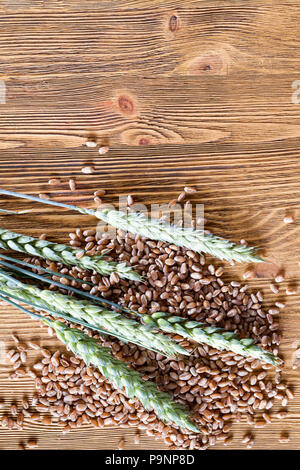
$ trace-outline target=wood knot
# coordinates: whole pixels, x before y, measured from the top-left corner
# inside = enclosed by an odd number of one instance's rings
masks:
[[[143,138],[140,138],[138,143],[140,144],[138,145],[145,146],[150,145],[150,141],[149,138],[145,137],[141,137]]]
[[[128,96],[123,95],[118,98],[118,105],[121,112],[126,115],[131,115],[135,113],[135,107],[134,103],[130,97]]]
[[[191,61],[189,65],[189,73],[192,75],[198,75],[206,73],[213,74],[218,74],[222,72],[224,68],[224,63],[221,56],[214,54],[208,54],[201,57],[199,57]]]
[[[179,18],[175,14],[171,16],[169,20],[169,30],[172,32],[176,32],[179,28]]]

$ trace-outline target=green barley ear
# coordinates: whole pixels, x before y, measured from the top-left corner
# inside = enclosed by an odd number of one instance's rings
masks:
[[[32,256],[38,256],[53,261],[60,262],[67,265],[77,266],[84,269],[94,270],[104,276],[108,276],[113,273],[117,273],[120,278],[126,278],[135,281],[141,281],[141,276],[130,267],[123,263],[119,263],[111,261],[107,261],[101,257],[96,255],[92,256],[85,255],[79,258],[76,255],[83,250],[76,249],[70,246],[63,244],[58,244],[44,240],[37,239],[29,236],[20,234],[0,228],[0,248],[12,250],[28,254]]]

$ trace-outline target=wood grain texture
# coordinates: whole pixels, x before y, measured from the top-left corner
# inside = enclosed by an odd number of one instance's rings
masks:
[[[107,189],[107,202],[117,202],[119,195],[133,194],[137,202],[146,203],[165,203],[177,196],[185,185],[197,187],[197,194],[192,196],[192,203],[204,203],[208,229],[238,242],[241,238],[263,248],[262,253],[271,261],[263,272],[261,267],[247,284],[264,292],[266,306],[279,299],[286,301],[286,308],[280,315],[283,343],[280,351],[286,360],[285,377],[291,384],[297,398],[288,405],[289,417],[283,422],[277,420],[262,430],[255,430],[256,439],[255,448],[300,448],[300,407],[299,370],[292,370],[293,343],[300,338],[300,285],[295,296],[285,297],[286,286],[298,286],[300,278],[300,150],[300,105],[292,103],[293,81],[299,80],[300,8],[297,2],[268,0],[263,2],[171,1],[34,1],[0,1],[0,79],[6,84],[6,104],[0,104],[0,187],[35,194],[46,193],[57,200],[92,206],[92,193],[97,189]],[[37,436],[40,448],[81,449],[115,449],[119,438],[125,434],[127,450],[137,448],[133,439],[135,430],[110,428],[96,431],[88,426],[64,436],[56,425],[45,430],[40,423],[27,422],[24,431],[8,431],[0,428],[0,449],[15,449],[19,441]],[[11,347],[10,332],[16,332],[22,339],[39,338],[42,344],[54,348],[58,343],[34,322],[8,306],[0,305],[0,398],[5,396],[7,408],[11,401],[33,393],[33,384],[29,379],[12,382],[7,379],[11,369],[4,356],[5,349]],[[66,241],[72,228],[94,226],[94,218],[33,204],[34,211],[29,215],[0,217],[1,226],[37,235],[47,231],[51,239]],[[104,156],[84,146],[87,137],[95,137],[98,142],[110,145],[111,151]],[[286,279],[276,297],[269,289],[271,275],[284,269]],[[234,438],[231,448],[243,448],[241,437],[248,427],[236,423],[233,430]],[[28,202],[1,197],[0,205],[9,209],[30,207]],[[226,266],[226,279],[240,279],[246,266]],[[142,434],[141,446],[146,449],[162,449],[164,444]],[[288,444],[278,444],[279,431],[289,431],[291,439]],[[86,165],[94,165],[95,173],[85,176],[80,169]],[[68,180],[71,176],[77,183],[76,193],[69,192]],[[48,186],[48,179],[60,177],[61,183],[58,187]],[[289,225],[283,223],[284,216],[292,214],[296,222]]]

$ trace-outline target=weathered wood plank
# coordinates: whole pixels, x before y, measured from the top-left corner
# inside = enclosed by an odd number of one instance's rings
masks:
[[[140,73],[147,74],[222,75],[233,75],[238,71],[269,73],[296,72],[299,68],[299,58],[294,52],[299,46],[299,38],[296,33],[300,16],[299,4],[290,4],[288,8],[280,2],[249,2],[245,5],[238,2],[229,2],[224,5],[198,2],[185,6],[181,5],[175,10],[160,2],[156,8],[145,5],[137,6],[123,2],[123,8],[105,8],[105,2],[101,8],[87,10],[80,5],[79,10],[59,8],[43,15],[43,8],[36,10],[28,10],[29,1],[21,2],[22,9],[13,9],[13,2],[2,2],[5,11],[0,19],[0,41],[2,65],[0,71],[4,76],[29,75],[44,77],[63,75],[67,76],[78,72],[88,75],[99,73],[103,75]]]
[[[293,90],[292,85],[297,78],[296,74],[282,74],[277,76],[274,83],[274,76],[249,75],[243,72],[232,77],[159,77],[137,77],[87,78],[75,76],[67,79],[38,80],[34,79],[10,79],[6,81],[7,95],[7,103],[0,106],[0,148],[5,149],[28,146],[42,148],[72,148],[81,146],[88,135],[93,135],[113,145],[146,146],[202,144],[207,143],[248,143],[260,145],[264,142],[273,142],[283,140],[300,139],[300,105],[292,102]],[[238,146],[232,150],[237,153]]]

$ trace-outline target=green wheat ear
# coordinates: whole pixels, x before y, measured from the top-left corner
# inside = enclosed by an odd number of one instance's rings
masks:
[[[181,247],[184,247],[199,253],[207,253],[218,258],[229,261],[246,262],[260,262],[265,261],[257,255],[254,247],[250,247],[243,245],[237,245],[223,238],[210,234],[204,234],[198,230],[179,227],[172,225],[168,225],[156,219],[150,219],[141,213],[128,213],[106,208],[102,210],[98,208],[95,213],[96,217],[119,229],[140,235],[146,238],[148,238],[174,244]]]
[[[93,215],[119,229],[140,235],[154,240],[158,240],[169,243],[173,243],[179,246],[187,248],[200,253],[207,253],[218,258],[229,261],[246,262],[264,262],[264,259],[258,256],[255,248],[243,245],[238,245],[230,241],[212,234],[204,234],[197,230],[183,228],[165,224],[157,219],[149,219],[142,214],[138,213],[127,213],[108,208],[95,210],[49,200],[39,198],[29,195],[0,189],[0,194],[13,196],[73,210],[86,215]]]
[[[53,261],[62,263],[66,265],[77,266],[84,269],[94,270],[104,276],[108,276],[113,273],[117,273],[120,278],[126,278],[135,281],[141,281],[141,276],[130,267],[123,263],[119,263],[111,261],[107,261],[101,257],[96,255],[92,256],[85,255],[79,258],[76,256],[81,250],[62,244],[58,244],[43,240],[38,239],[25,235],[6,230],[0,228],[0,248],[12,250],[28,254],[31,256],[38,256]]]
[[[251,357],[273,365],[276,367],[283,363],[281,359],[270,352],[263,349],[255,345],[253,339],[249,338],[239,339],[233,332],[227,331],[215,326],[209,326],[196,321],[191,321],[181,317],[171,316],[163,312],[158,312],[148,315],[142,315],[143,322],[148,325],[169,333],[178,334],[188,339],[202,344],[206,344],[220,350],[227,350],[246,357]]]
[[[189,414],[182,405],[173,401],[170,396],[166,393],[159,391],[152,382],[143,380],[141,376],[137,371],[129,369],[123,362],[111,356],[107,348],[100,347],[94,339],[92,339],[79,330],[69,328],[63,323],[57,321],[48,323],[55,330],[58,337],[77,356],[83,359],[87,366],[91,364],[98,368],[104,377],[114,384],[118,388],[125,391],[126,396],[130,398],[137,398],[147,411],[154,410],[158,418],[167,423],[174,423],[181,427],[196,433],[200,432],[196,425],[191,420]]]

